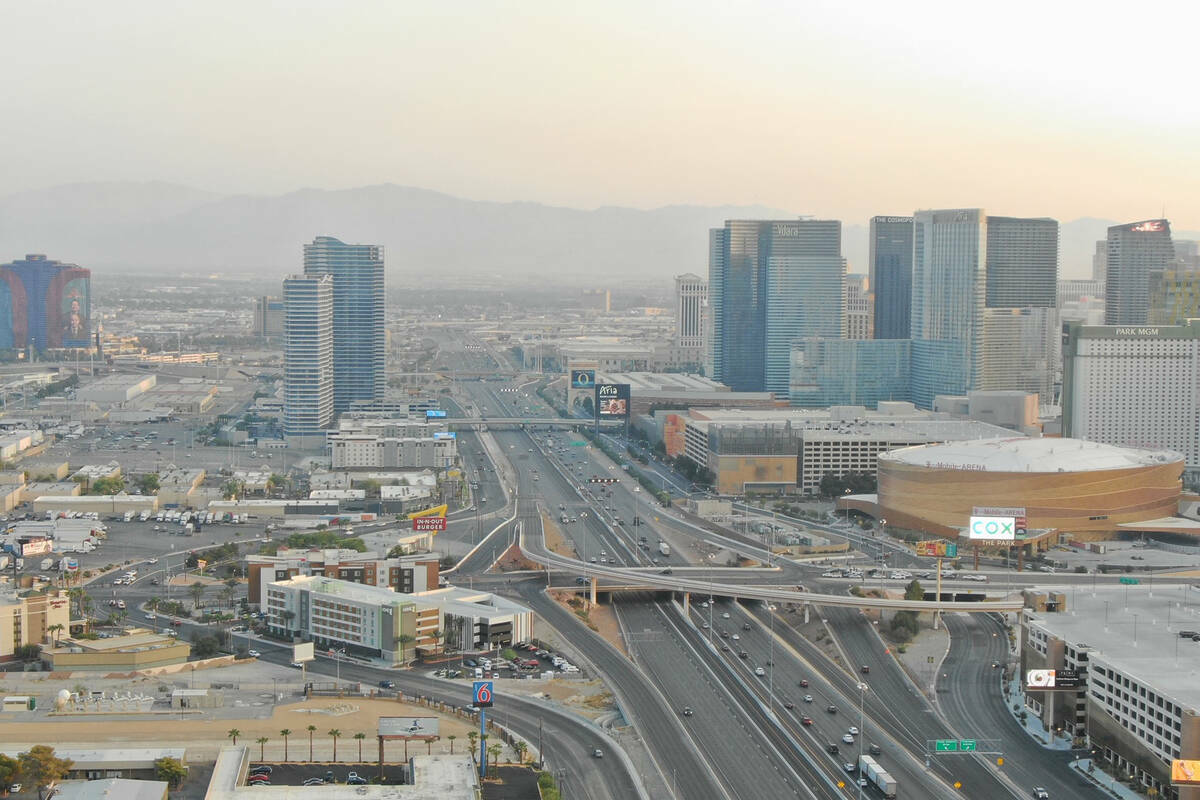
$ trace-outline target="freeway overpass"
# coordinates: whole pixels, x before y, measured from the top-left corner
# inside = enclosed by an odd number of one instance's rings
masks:
[[[994,600],[979,602],[947,601],[912,601],[899,599],[820,594],[762,586],[714,582],[686,578],[611,565],[592,564],[548,552],[543,546],[535,547],[528,544],[523,530],[519,540],[519,547],[526,558],[546,566],[581,574],[593,579],[593,588],[603,591],[605,587],[595,586],[595,578],[610,578],[632,586],[648,586],[660,591],[707,594],[744,599],[844,607],[920,611],[958,611],[972,613],[1018,612],[1024,607],[1021,600]]]

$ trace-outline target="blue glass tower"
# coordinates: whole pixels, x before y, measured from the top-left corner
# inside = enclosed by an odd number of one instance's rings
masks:
[[[905,216],[875,216],[870,223],[870,284],[874,292],[874,339],[907,339],[910,335],[910,317],[912,282],[913,242],[913,218]]]
[[[332,237],[316,237],[312,244],[304,245],[304,274],[310,276],[329,274],[333,280],[333,406],[336,413],[348,411],[354,403],[369,404],[383,399],[385,387],[384,275],[383,248],[375,245],[348,245]]]
[[[713,323],[711,362],[715,378],[737,391],[772,391],[782,398],[788,394],[792,342],[809,337],[841,337],[845,272],[845,262],[841,255],[841,222],[821,220],[733,220],[710,232],[709,300]]]

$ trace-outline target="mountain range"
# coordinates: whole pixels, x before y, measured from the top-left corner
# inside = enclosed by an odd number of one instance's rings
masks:
[[[618,207],[583,210],[525,202],[504,203],[467,200],[430,190],[387,184],[340,190],[303,189],[280,195],[224,195],[166,183],[109,182],[72,184],[0,196],[0,262],[35,252],[102,272],[174,274],[223,272],[272,278],[300,270],[302,245],[318,235],[385,245],[389,276],[416,282],[430,277],[481,284],[554,281],[603,287],[615,281],[661,285],[680,272],[707,273],[707,230],[731,218],[789,218],[796,214],[761,206],[670,206],[646,210]],[[1061,224],[1063,277],[1088,277],[1094,245],[1113,221],[1085,217]],[[852,272],[867,272],[867,225],[845,224],[842,246]],[[1200,238],[1200,234],[1175,233],[1178,238]]]

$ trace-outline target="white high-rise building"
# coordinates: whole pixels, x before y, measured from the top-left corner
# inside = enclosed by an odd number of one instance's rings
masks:
[[[689,273],[675,277],[676,311],[676,345],[683,348],[701,348],[704,344],[704,309],[707,304],[708,288],[707,282],[699,276]]]
[[[1064,348],[1063,411],[1063,436],[1121,446],[1174,451],[1184,454],[1188,480],[1194,484],[1200,468],[1200,320],[1177,326],[1100,326],[1070,325]]]
[[[325,430],[332,423],[334,381],[333,358],[333,276],[326,274],[288,276],[283,283],[284,305],[284,345],[285,368],[284,432],[290,444],[303,448],[324,446]]]
[[[843,339],[866,340],[874,338],[873,314],[874,297],[870,289],[870,279],[866,275],[852,274],[846,276],[845,289],[845,308],[843,316]]]

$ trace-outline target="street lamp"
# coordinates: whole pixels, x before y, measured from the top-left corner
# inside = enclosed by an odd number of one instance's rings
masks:
[[[859,758],[858,762],[859,772],[859,777],[861,777],[862,760],[863,750],[863,743],[865,739],[865,720],[864,707],[865,693],[870,687],[864,682],[860,682],[856,685],[860,693],[860,704],[859,708],[860,712],[859,739]],[[861,781],[858,784],[858,800],[862,800],[863,796],[863,787]]]

